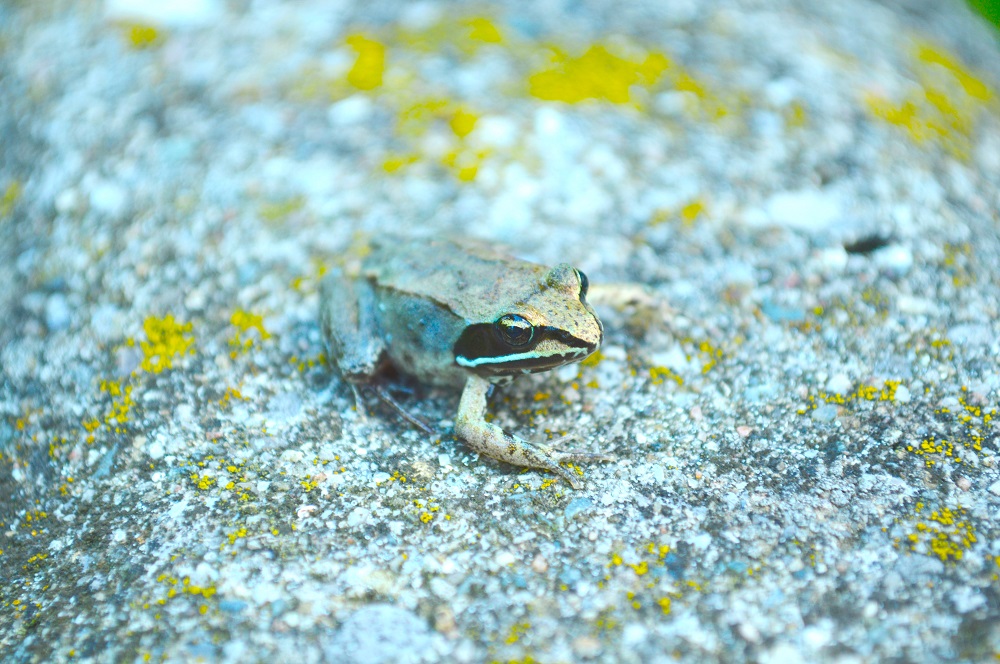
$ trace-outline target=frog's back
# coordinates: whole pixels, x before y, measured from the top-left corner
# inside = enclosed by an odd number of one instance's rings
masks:
[[[511,294],[524,295],[534,291],[548,267],[515,258],[503,250],[478,241],[447,239],[395,240],[390,238],[374,243],[372,252],[363,263],[363,274],[381,288],[387,288],[436,301],[467,321],[490,320],[511,305]]]

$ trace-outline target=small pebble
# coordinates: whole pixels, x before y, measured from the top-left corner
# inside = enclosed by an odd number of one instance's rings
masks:
[[[781,192],[772,196],[767,203],[766,209],[770,219],[775,224],[793,229],[816,233],[826,229],[841,218],[841,202],[837,195],[821,190],[806,189],[802,190]]]
[[[51,332],[57,332],[68,328],[72,319],[72,314],[66,298],[62,293],[54,293],[47,298],[45,306],[45,317],[47,329]]]
[[[94,185],[90,192],[90,206],[92,210],[114,219],[122,218],[128,205],[129,196],[127,190],[117,183],[109,181],[100,181]]]

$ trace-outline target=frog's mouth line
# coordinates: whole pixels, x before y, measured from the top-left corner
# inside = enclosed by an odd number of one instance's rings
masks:
[[[456,356],[456,361],[459,365],[467,368],[484,370],[489,373],[502,374],[523,372],[527,373],[544,371],[552,368],[583,359],[591,353],[590,348],[575,348],[564,351],[545,354],[539,354],[533,351],[493,357],[483,357],[472,359],[461,356]]]

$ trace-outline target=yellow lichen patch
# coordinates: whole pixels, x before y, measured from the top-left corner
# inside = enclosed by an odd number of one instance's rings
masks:
[[[35,565],[37,566],[41,564],[41,562],[48,558],[48,553],[40,552],[30,557],[27,561],[27,565],[22,566],[26,569],[30,565]]]
[[[596,100],[622,104],[632,101],[631,88],[635,86],[651,87],[659,81],[671,63],[665,55],[651,51],[641,58],[620,57],[601,44],[595,44],[578,57],[571,57],[558,47],[550,47],[553,67],[532,74],[528,81],[530,94],[542,100],[578,103],[587,100]]]
[[[710,91],[706,85],[679,67],[671,70],[669,77],[675,90],[682,93],[686,93],[689,102],[686,109],[689,114],[698,117],[703,117],[714,120],[722,119],[730,113],[729,109],[724,105],[717,95]]]
[[[901,380],[886,379],[881,386],[869,384],[859,384],[855,390],[847,394],[833,393],[822,391],[808,396],[806,405],[798,409],[797,413],[801,415],[816,409],[822,403],[846,406],[852,405],[862,402],[896,402],[897,391],[902,384]]]
[[[934,411],[938,415],[953,415],[959,427],[952,435],[945,437],[927,436],[918,441],[907,445],[907,450],[924,460],[925,466],[930,467],[947,461],[956,464],[962,464],[965,451],[977,453],[982,451],[984,442],[991,436],[997,412],[996,408],[988,409],[972,401],[967,388],[963,386],[958,397],[960,409],[953,413],[945,406]]]
[[[649,569],[648,562],[646,561],[642,561],[635,564],[631,564],[627,565],[639,576],[642,576],[648,573]]]
[[[617,608],[613,605],[602,610],[594,621],[593,626],[593,631],[598,635],[618,630],[621,626],[621,621],[616,618],[616,612]]]
[[[263,319],[260,315],[242,310],[237,310],[232,314],[230,322],[233,326],[237,327],[239,333],[245,333],[253,329],[257,330],[260,337],[263,340],[269,339],[271,335],[267,331],[263,325]]]
[[[887,295],[882,291],[873,285],[868,285],[861,291],[861,300],[875,311],[876,315],[880,320],[884,320],[888,315],[890,307],[890,301]]]
[[[232,546],[236,543],[237,540],[242,539],[247,537],[248,532],[245,526],[239,528],[231,533],[227,534],[227,540],[229,545]],[[224,543],[220,547],[220,551],[227,545]],[[235,550],[233,553],[235,554]]]
[[[409,50],[421,53],[439,53],[455,51],[466,57],[473,55],[483,48],[502,46],[505,40],[501,31],[489,18],[472,16],[449,16],[424,27],[413,29],[403,28],[394,36],[394,43],[399,43]]]
[[[680,213],[680,218],[683,225],[687,227],[693,226],[696,221],[705,213],[706,207],[704,202],[700,197],[693,200],[681,208]]]
[[[531,627],[530,623],[525,621],[511,625],[507,636],[504,641],[509,645],[518,642],[527,632]]]
[[[296,367],[296,368],[300,373],[304,373],[306,370],[314,368],[318,366],[323,366],[326,364],[327,358],[325,353],[320,353],[312,357],[302,358],[294,355],[289,358],[289,363]]]
[[[69,439],[64,436],[51,436],[49,448],[49,457],[55,459],[63,451],[67,449],[67,444],[69,443]]]
[[[683,385],[684,381],[683,378],[667,367],[659,366],[655,366],[649,368],[649,373],[652,384],[656,385],[660,385],[667,379],[673,380],[678,385]]]
[[[479,119],[479,114],[464,105],[443,97],[428,97],[418,99],[401,108],[397,115],[397,131],[401,137],[412,140],[421,138],[435,127],[448,126],[451,135],[446,137],[452,148],[442,152],[438,158],[439,163],[453,174],[459,181],[470,182],[476,178],[481,163],[490,156],[491,150],[471,148],[465,140],[474,129]],[[422,159],[423,155],[418,152],[405,152],[388,156],[381,165],[387,173],[394,173]]]
[[[701,371],[702,374],[706,374],[717,365],[718,361],[724,357],[723,351],[708,340],[703,340],[698,345],[698,350],[704,361]]]
[[[589,368],[596,367],[604,358],[602,351],[598,350],[590,355],[580,362],[580,366]]]
[[[486,18],[480,17],[473,17],[459,21],[468,31],[467,38],[470,40],[493,44],[500,44],[504,41],[500,32],[492,22]]]
[[[215,596],[218,591],[214,585],[201,586],[191,583],[190,577],[185,576],[182,580],[170,574],[164,573],[157,577],[156,582],[162,585],[165,590],[160,597],[154,600],[149,596],[142,604],[142,609],[149,609],[153,606],[164,606],[170,601],[180,597],[187,596],[207,600]],[[197,607],[198,613],[204,615],[209,608],[206,604],[200,603]],[[159,620],[160,614],[156,613],[154,617]]]
[[[415,163],[419,160],[419,154],[410,153],[408,154],[403,154],[391,155],[384,160],[382,166],[386,173],[394,173],[406,166]]]
[[[449,124],[456,136],[463,138],[469,134],[474,128],[480,116],[463,108],[459,107],[452,113]]]
[[[201,475],[197,473],[193,473],[188,477],[196,487],[201,490],[207,490],[216,484],[216,477],[205,474]]]
[[[381,43],[360,34],[355,34],[347,37],[345,41],[357,53],[357,57],[347,76],[347,81],[356,88],[362,90],[372,90],[382,85],[385,66],[386,47]]]
[[[262,203],[259,209],[259,215],[265,221],[273,223],[281,221],[303,208],[307,202],[304,196],[293,196],[286,199]]]
[[[325,262],[313,256],[310,260],[310,271],[306,274],[295,277],[290,284],[292,288],[301,293],[311,293],[316,291],[321,280],[325,276],[329,269]],[[339,260],[352,260],[356,257],[359,258],[368,253],[371,249],[366,245],[359,247],[352,246],[350,249],[339,256]],[[358,241],[355,237],[353,242]]]
[[[985,83],[970,72],[956,59],[947,53],[935,47],[928,42],[922,42],[917,45],[916,54],[917,59],[929,65],[938,65],[955,78],[962,88],[970,97],[984,102],[990,100],[994,94]]]
[[[973,276],[969,266],[972,261],[973,251],[971,243],[964,242],[960,243],[946,243],[943,247],[944,257],[941,264],[945,272],[950,275],[952,284],[957,287],[967,286],[973,283]]]
[[[786,127],[790,129],[798,129],[806,126],[808,117],[804,105],[798,101],[793,101],[785,107],[783,115]]]
[[[707,208],[706,203],[703,198],[699,197],[690,201],[678,209],[664,208],[659,208],[653,212],[648,223],[651,227],[660,225],[669,221],[678,221],[686,228],[690,228],[694,226],[696,222],[706,214]]]
[[[902,537],[894,540],[895,545],[911,552],[938,558],[941,562],[954,564],[961,560],[966,552],[978,541],[975,529],[963,507],[951,508],[946,507],[926,513],[924,503],[918,502],[915,507],[914,520],[911,525],[913,529]]]
[[[234,359],[239,352],[246,352],[251,349],[255,341],[254,337],[262,341],[272,337],[263,326],[263,316],[239,309],[233,313],[230,320],[230,324],[235,327],[236,331],[229,341],[229,345],[233,349],[230,354]]]
[[[247,400],[247,398],[243,396],[239,389],[232,387],[227,387],[227,388],[222,398],[217,402],[220,407],[225,408],[229,406],[233,400]]]
[[[869,111],[876,117],[901,128],[917,144],[932,144],[961,159],[969,158],[975,136],[975,128],[980,117],[989,107],[996,95],[984,82],[973,74],[949,53],[927,42],[919,42],[914,49],[912,70],[917,83],[914,90],[897,103],[878,94],[870,93],[864,98]]]
[[[134,23],[123,26],[123,27],[129,46],[138,50],[148,48],[158,44],[162,39],[160,33],[157,28],[151,25]]]
[[[869,284],[861,292],[860,297],[836,297],[822,305],[813,306],[808,312],[816,319],[808,319],[791,322],[791,326],[805,333],[822,329],[822,319],[838,321],[836,326],[864,327],[887,319],[891,308],[890,298],[878,288]],[[846,316],[846,321],[841,320]]]
[[[6,188],[2,196],[0,196],[0,218],[5,218],[10,215],[21,196],[23,188],[20,182],[16,180],[10,183]]]
[[[489,151],[473,151],[460,148],[446,154],[442,160],[442,164],[450,170],[459,181],[464,182],[469,182],[473,181],[478,173],[479,167],[483,159],[488,156]]]
[[[432,500],[426,501],[416,500],[412,500],[413,504],[417,509],[417,515],[420,521],[425,524],[431,523],[438,515],[441,507]],[[444,515],[446,520],[450,520],[450,515]]]
[[[206,599],[208,599],[215,595],[217,591],[216,587],[211,585],[207,586],[201,586],[190,583],[190,577],[185,577],[182,582],[182,592],[189,595],[200,596]]]
[[[671,550],[669,545],[651,541],[637,548],[631,558],[634,562],[625,562],[625,557],[617,552],[612,553],[611,559],[607,566],[610,570],[598,584],[602,589],[614,584],[625,586],[626,605],[637,611],[647,611],[652,609],[655,615],[669,615],[672,610],[672,602],[683,597],[683,593],[672,587],[665,590],[661,585],[667,558]],[[613,607],[601,616],[598,627],[601,632],[617,624],[614,615],[615,611]],[[686,585],[697,592],[702,590],[702,585],[690,580]],[[625,573],[622,568],[629,569],[631,573]]]
[[[447,119],[452,110],[452,102],[446,98],[438,97],[425,97],[417,100],[401,108],[397,116],[397,130],[402,136],[417,137],[422,136],[435,121]]]
[[[133,386],[127,384],[123,386],[121,381],[102,380],[100,384],[101,391],[107,393],[112,399],[111,406],[103,417],[103,423],[116,433],[121,433],[125,431],[124,426],[128,421],[131,410],[134,404],[132,397]],[[92,427],[94,420],[89,420],[84,422],[84,427],[90,432],[87,438],[87,443],[92,443],[95,438],[93,431],[98,427]]]
[[[41,408],[37,409],[26,408],[21,417],[16,418],[14,426],[17,431],[24,432],[28,426],[37,424],[38,415],[39,416],[45,411]]]
[[[20,523],[13,526],[22,530],[26,533],[33,537],[38,536],[46,532],[46,528],[40,523],[48,518],[48,513],[42,510],[35,509],[28,510]]]
[[[162,318],[147,317],[142,326],[147,339],[139,343],[144,356],[141,365],[144,370],[151,373],[159,373],[167,369],[172,368],[174,359],[187,354],[194,354],[194,341],[191,322],[183,324],[177,322],[172,314],[168,314]],[[130,346],[135,344],[135,340],[130,338],[127,342]]]

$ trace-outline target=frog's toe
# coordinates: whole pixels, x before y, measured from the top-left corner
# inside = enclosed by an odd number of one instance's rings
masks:
[[[617,457],[611,454],[589,453],[569,450],[563,451],[554,450],[552,455],[558,463],[567,462],[583,462],[587,463],[596,462],[609,462],[616,461]]]
[[[610,461],[616,461],[619,459],[613,454],[593,454],[589,452],[563,452],[561,461],[581,461],[585,463],[596,463]]]
[[[580,490],[582,486],[579,480],[569,471],[560,467],[556,467],[551,470],[567,482],[573,490]]]
[[[556,438],[552,439],[547,442],[547,446],[551,449],[558,452],[562,450],[561,444],[567,441],[578,439],[577,435],[573,433],[569,433]]]

